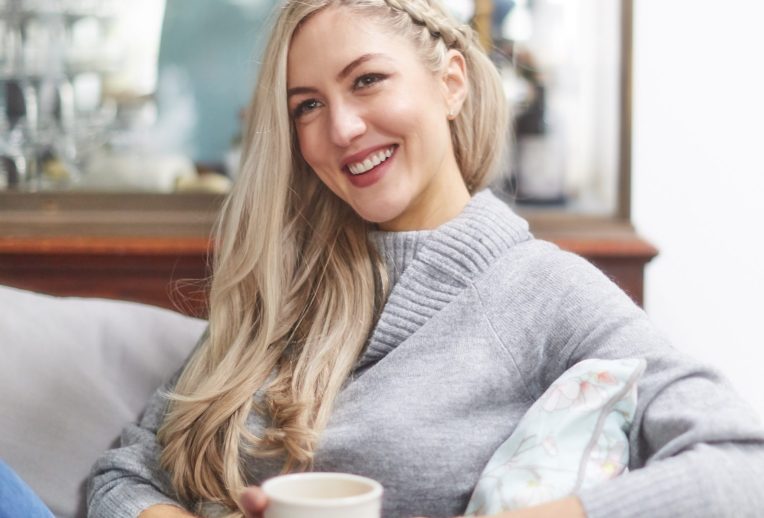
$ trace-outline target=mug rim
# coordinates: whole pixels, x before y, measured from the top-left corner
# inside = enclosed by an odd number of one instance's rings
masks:
[[[299,506],[312,506],[329,508],[344,505],[362,504],[380,498],[383,492],[383,486],[377,481],[367,477],[348,473],[332,472],[307,472],[305,473],[295,473],[275,476],[267,480],[262,484],[261,489],[265,492],[269,499],[280,504]],[[369,491],[359,495],[324,499],[305,497],[283,497],[275,496],[269,493],[269,488],[273,488],[280,484],[295,480],[308,479],[329,479],[336,478],[361,482],[369,486]]]

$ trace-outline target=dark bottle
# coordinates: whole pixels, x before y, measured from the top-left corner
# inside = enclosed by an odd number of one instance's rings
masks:
[[[559,136],[550,127],[547,108],[547,89],[529,54],[518,53],[516,65],[520,74],[528,83],[531,88],[529,101],[515,119],[515,146],[513,152],[513,173],[515,199],[518,204],[539,205],[562,205],[566,202],[564,181],[563,152]]]

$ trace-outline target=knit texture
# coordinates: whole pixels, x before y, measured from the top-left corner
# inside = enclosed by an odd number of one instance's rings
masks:
[[[689,359],[668,344],[643,313],[619,288],[583,259],[533,238],[523,220],[487,191],[476,195],[460,215],[415,242],[412,251],[401,254],[413,236],[380,235],[373,238],[383,256],[398,270],[396,282],[354,374],[336,400],[333,413],[316,451],[315,470],[352,472],[379,480],[384,486],[383,511],[385,518],[420,516],[461,516],[482,470],[499,445],[507,439],[532,403],[568,368],[586,358],[644,358],[648,366],[638,385],[639,402],[630,434],[630,473],[579,494],[589,517],[758,516],[764,508],[764,494],[758,487],[764,476],[764,433],[758,419],[714,370]],[[127,429],[121,447],[106,453],[94,468],[89,491],[90,516],[94,518],[134,517],[139,509],[167,500],[171,493],[166,484],[166,474],[156,471],[156,429],[166,406],[159,392],[150,402],[142,422]],[[281,459],[248,459],[245,472],[255,485],[280,472]],[[253,413],[247,423],[255,434],[261,433],[265,418]]]
[[[404,272],[407,266],[413,262],[419,247],[427,238],[432,233],[428,231],[411,231],[397,232],[371,231],[369,238],[380,253],[385,263],[387,273],[390,287],[394,287]]]

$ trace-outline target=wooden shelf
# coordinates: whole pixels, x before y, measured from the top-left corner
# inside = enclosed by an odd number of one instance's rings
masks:
[[[58,295],[93,296],[137,301],[174,309],[204,317],[206,284],[209,271],[210,232],[222,199],[216,195],[141,195],[136,198],[117,194],[89,193],[73,193],[69,196],[37,194],[12,196],[5,192],[0,198],[0,284]],[[639,237],[629,223],[609,218],[535,212],[524,215],[528,220],[535,235],[586,258],[606,273],[641,305],[644,299],[643,275],[645,265],[658,254],[651,244]]]

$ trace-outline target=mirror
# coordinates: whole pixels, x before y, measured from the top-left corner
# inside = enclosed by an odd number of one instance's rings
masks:
[[[0,0],[0,178],[0,189],[26,191],[114,190],[119,191],[175,192],[181,190],[224,191],[229,184],[221,174],[200,184],[198,169],[224,173],[231,170],[240,126],[239,112],[248,102],[255,74],[259,28],[275,2],[271,0],[131,0]]]
[[[509,175],[504,179],[503,186],[517,204],[523,206],[557,207],[576,212],[612,214],[618,211],[623,96],[621,72],[624,58],[622,39],[622,3],[609,0],[494,0],[491,20],[492,56],[500,69],[508,99],[513,107],[514,127],[514,145]]]
[[[226,191],[236,170],[241,111],[249,100],[262,45],[261,30],[276,0],[76,0],[0,0],[0,183],[0,191],[100,191],[135,192]],[[628,91],[630,0],[446,0],[454,15],[477,26],[500,72],[512,108],[515,129],[512,155],[495,187],[516,205],[604,215],[628,215],[629,100]]]

